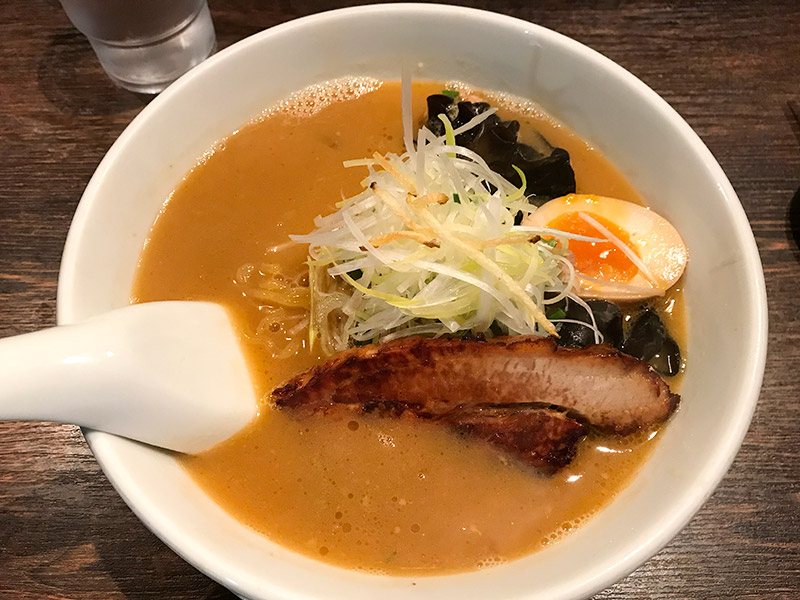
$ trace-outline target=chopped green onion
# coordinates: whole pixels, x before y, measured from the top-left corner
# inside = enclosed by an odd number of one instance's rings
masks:
[[[456,144],[454,130],[450,121],[445,114],[439,114],[438,118],[443,122],[445,130],[445,143],[450,146],[455,146]],[[450,158],[456,158],[456,153],[448,152],[447,155]]]
[[[313,338],[327,355],[346,347],[416,335],[544,335],[555,329],[549,319],[564,318],[563,310],[551,308],[545,316],[544,291],[559,293],[572,298],[576,280],[574,269],[564,268],[569,259],[568,241],[576,236],[566,233],[530,244],[530,228],[514,225],[516,213],[533,211],[525,196],[526,182],[523,171],[514,166],[522,184],[518,188],[493,170],[473,151],[457,146],[454,127],[445,115],[438,115],[444,126],[444,136],[436,136],[424,128],[418,133],[417,144],[400,156],[393,154],[348,164],[371,166],[362,192],[339,203],[335,213],[315,218],[316,229],[311,234],[290,236],[294,241],[309,244],[309,264],[314,276],[310,277],[312,321],[318,329]],[[457,129],[460,134],[478,125],[494,112],[485,111]]]
[[[444,89],[441,93],[446,96],[450,97],[454,99],[458,98],[460,94],[457,90],[453,90]]]
[[[516,172],[520,178],[521,184],[519,188],[513,193],[508,197],[508,201],[513,201],[523,197],[527,185],[527,181],[523,171],[515,165],[511,164],[512,167]]]
[[[567,316],[564,310],[560,308],[555,308],[547,311],[547,318],[550,320],[556,320],[563,319]]]

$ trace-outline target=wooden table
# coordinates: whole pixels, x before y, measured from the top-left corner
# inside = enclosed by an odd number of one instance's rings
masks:
[[[800,297],[800,254],[788,226],[789,201],[800,183],[800,124],[790,118],[789,101],[800,103],[800,4],[795,0],[754,3],[699,1],[623,1],[506,0],[467,3],[528,19],[588,44],[633,72],[675,107],[706,142],[730,178],[750,218],[764,264],[770,304],[771,340],[765,380],[756,416],[735,464],[713,497],[675,540],[629,577],[596,597],[606,599],[800,598]],[[0,338],[55,324],[56,282],[62,246],[80,194],[104,153],[146,102],[112,85],[104,76],[86,40],[74,30],[54,0],[5,0],[0,7]],[[49,424],[1,423],[0,428],[0,598],[12,600],[53,599],[220,599],[234,596],[186,564],[142,526],[104,478],[76,427]],[[268,3],[254,0],[210,0],[220,48],[272,25],[345,3],[282,0]]]

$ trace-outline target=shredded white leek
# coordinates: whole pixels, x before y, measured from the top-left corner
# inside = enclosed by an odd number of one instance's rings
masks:
[[[312,339],[319,340],[323,351],[330,354],[355,344],[389,340],[412,335],[436,336],[471,332],[487,335],[558,335],[555,325],[546,316],[546,306],[567,297],[583,304],[573,293],[578,277],[569,259],[568,239],[592,239],[547,229],[514,226],[515,215],[532,213],[536,208],[526,200],[524,183],[519,189],[495,172],[472,150],[456,145],[456,136],[478,125],[494,111],[485,111],[457,129],[444,117],[445,135],[438,137],[424,127],[418,131],[416,145],[409,143],[410,93],[403,92],[405,153],[399,156],[391,153],[345,162],[345,166],[368,168],[362,192],[339,203],[337,212],[315,219],[316,230],[307,235],[291,236],[294,241],[309,244]],[[534,234],[548,235],[561,242],[554,245]],[[595,323],[591,324],[596,340],[600,339]]]

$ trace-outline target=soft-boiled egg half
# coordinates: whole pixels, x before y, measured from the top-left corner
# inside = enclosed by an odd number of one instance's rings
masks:
[[[688,257],[687,248],[676,229],[665,219],[651,210],[630,202],[602,196],[572,194],[546,202],[523,221],[522,225],[557,230],[596,240],[569,239],[568,246],[574,257],[574,264],[578,278],[578,295],[585,298],[599,298],[618,301],[631,301],[662,295],[682,276]]]

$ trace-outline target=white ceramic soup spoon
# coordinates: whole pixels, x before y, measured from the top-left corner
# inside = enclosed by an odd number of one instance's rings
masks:
[[[137,304],[106,313],[78,324],[62,326],[0,340],[0,420],[32,420],[70,423],[115,434],[179,452],[197,453],[226,439],[241,429],[256,415],[257,402],[245,359],[226,310],[221,305],[205,302],[182,302],[175,301]]]

